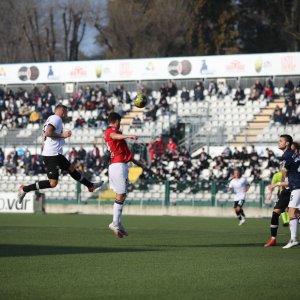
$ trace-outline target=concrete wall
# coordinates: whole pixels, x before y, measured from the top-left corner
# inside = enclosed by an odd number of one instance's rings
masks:
[[[161,216],[165,215],[170,216],[187,216],[210,217],[234,217],[235,213],[231,207],[206,207],[176,206],[164,207],[151,205],[147,206],[128,205],[124,207],[123,213],[126,215],[134,215],[157,216]],[[112,211],[113,209],[112,205],[79,205],[47,204],[46,207],[46,213],[74,213],[89,214],[112,215]],[[272,214],[272,208],[267,208],[245,207],[245,213],[247,217],[255,218],[259,218],[266,217],[270,218]]]

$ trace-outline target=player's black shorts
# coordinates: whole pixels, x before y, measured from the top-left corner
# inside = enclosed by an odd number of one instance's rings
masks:
[[[235,208],[239,206],[239,207],[243,207],[243,206],[245,202],[245,200],[240,200],[238,201],[234,201],[234,206],[233,207]]]
[[[275,204],[274,209],[280,209],[283,213],[288,206],[290,199],[290,197],[291,193],[289,189],[283,189],[279,195],[278,196],[278,200]]]
[[[64,170],[68,170],[71,164],[63,155],[60,154],[56,156],[43,156],[43,160],[46,168],[47,173],[47,177],[50,179],[53,179],[58,180],[59,176],[59,169]]]

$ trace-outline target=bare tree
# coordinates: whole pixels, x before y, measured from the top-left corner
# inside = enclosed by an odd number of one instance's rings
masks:
[[[47,25],[45,26],[46,36],[45,43],[48,59],[48,61],[55,61],[56,57],[56,38],[55,25],[54,18],[53,7],[50,7],[49,10],[49,25]]]
[[[85,35],[87,22],[87,12],[90,7],[89,1],[70,1],[65,5],[63,7],[63,12],[61,16],[62,18],[64,37],[63,39],[65,56],[65,60],[78,60],[79,56],[79,48]]]

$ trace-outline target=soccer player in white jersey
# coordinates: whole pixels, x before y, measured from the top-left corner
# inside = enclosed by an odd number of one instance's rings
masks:
[[[63,131],[63,121],[67,114],[67,107],[59,103],[55,108],[55,114],[48,118],[43,127],[43,131],[42,135],[43,139],[42,146],[42,154],[47,173],[48,180],[43,180],[26,186],[21,184],[18,191],[17,199],[21,204],[27,192],[44,189],[57,187],[59,176],[59,169],[67,171],[71,176],[74,179],[87,187],[91,193],[101,186],[103,182],[92,183],[82,176],[68,160],[63,154],[63,146],[65,143],[65,139],[70,137],[72,134],[71,130]]]
[[[234,209],[237,216],[240,222],[239,223],[240,226],[244,224],[246,219],[245,220],[245,215],[243,210],[243,206],[245,201],[245,196],[247,192],[249,189],[250,185],[245,178],[241,177],[241,173],[239,169],[235,169],[233,174],[233,178],[230,182],[228,188],[229,193],[232,189],[233,190],[234,196]]]

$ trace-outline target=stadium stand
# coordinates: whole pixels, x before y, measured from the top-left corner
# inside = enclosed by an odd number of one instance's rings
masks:
[[[137,94],[136,86],[111,85],[109,92],[102,86],[82,85],[70,98],[61,98],[55,95],[48,86],[34,87],[29,92],[24,88],[1,90],[0,95],[1,126],[0,135],[0,142],[4,151],[0,172],[1,185],[9,191],[15,191],[15,183],[27,183],[38,179],[44,172],[39,154],[41,125],[53,110],[56,103],[61,102],[70,107],[65,129],[72,129],[73,135],[68,142],[66,149],[70,154],[74,147],[77,153],[82,144],[87,153],[85,158],[74,156],[79,168],[95,180],[101,178],[107,179],[107,171],[100,158],[93,155],[93,144],[98,145],[100,157],[104,155],[106,148],[101,137],[107,125],[106,120],[107,115],[112,109],[123,115],[123,130],[141,137],[142,143],[137,152],[142,158],[148,153],[148,164],[155,176],[143,172],[139,179],[133,179],[135,188],[128,196],[128,200],[142,199],[151,203],[165,201],[166,195],[165,179],[170,182],[169,191],[170,203],[204,203],[212,201],[212,194],[220,203],[228,201],[228,195],[224,188],[224,184],[228,179],[234,167],[241,167],[246,178],[255,183],[249,192],[249,201],[259,203],[261,195],[259,184],[260,180],[268,180],[278,167],[278,159],[271,150],[259,155],[254,150],[247,154],[247,149],[243,146],[250,143],[257,144],[264,142],[275,144],[279,134],[284,132],[292,134],[296,140],[300,137],[297,126],[300,110],[299,106],[300,90],[299,84],[291,90],[293,83],[290,79],[282,86],[274,87],[274,94],[270,100],[263,89],[258,93],[254,91],[257,80],[248,80],[241,84],[245,97],[237,101],[236,81],[220,79],[207,82],[181,82],[179,89],[173,81],[156,89],[150,89],[151,83],[140,88],[148,95],[148,105],[144,111],[131,105],[131,101]],[[76,183],[68,176],[62,176],[62,182],[56,190],[45,191],[47,199],[76,200],[78,193]],[[161,135],[165,140],[172,135],[178,144],[178,152],[171,153],[167,150],[159,157],[154,152],[154,160],[149,162],[150,155],[144,146]],[[200,149],[206,144],[236,146],[239,150],[227,150],[221,155],[211,157]],[[275,122],[273,113],[276,109],[281,111],[284,118],[282,122]],[[185,138],[181,139],[178,130],[180,124],[185,124]],[[80,198],[86,201],[91,195],[83,189]],[[291,119],[287,112],[292,101]],[[15,145],[17,149],[13,149],[7,145]]]

